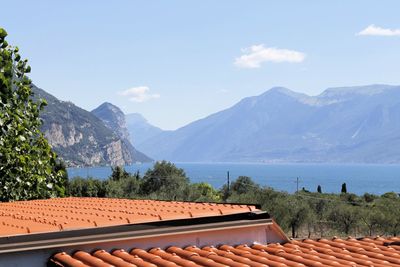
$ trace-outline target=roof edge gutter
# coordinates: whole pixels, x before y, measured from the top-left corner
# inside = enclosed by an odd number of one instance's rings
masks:
[[[250,227],[260,225],[274,225],[275,223],[266,212],[248,212],[222,216],[217,216],[156,222],[140,224],[135,224],[114,226],[74,230],[58,232],[44,233],[7,237],[0,238],[0,254],[43,249],[50,248],[59,248],[67,246],[73,246],[98,243],[140,239],[161,236],[176,235],[197,232],[206,232],[219,230]]]

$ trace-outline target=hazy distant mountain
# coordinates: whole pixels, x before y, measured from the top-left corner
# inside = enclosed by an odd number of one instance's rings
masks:
[[[57,154],[66,162],[68,166],[83,166],[106,165],[124,165],[133,163],[137,161],[147,161],[148,157],[144,156],[136,151],[129,142],[122,139],[105,125],[101,120],[91,113],[76,106],[72,103],[59,100],[43,90],[33,86],[35,97],[40,97],[46,99],[48,104],[40,115],[43,120],[42,130]]]
[[[151,138],[163,132],[163,130],[157,127],[150,124],[141,114],[137,113],[132,113],[125,116],[128,130],[130,137],[131,143],[135,145],[139,145]]]
[[[284,88],[273,88],[258,96],[245,98],[232,107],[192,123],[175,131],[160,133],[137,147],[154,158],[178,161],[254,161],[277,162],[352,162],[385,163],[400,162],[400,86],[371,85],[356,87],[330,88],[316,97],[294,92]]]

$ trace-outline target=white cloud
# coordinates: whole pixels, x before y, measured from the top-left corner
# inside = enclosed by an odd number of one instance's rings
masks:
[[[241,50],[245,54],[235,59],[235,65],[241,68],[259,68],[263,62],[274,62],[278,63],[283,62],[297,63],[301,62],[305,59],[306,55],[304,53],[292,50],[275,48],[276,47],[266,47],[262,44],[258,45],[254,45]]]
[[[373,24],[371,24],[366,28],[355,35],[360,35],[379,36],[400,36],[400,29],[392,29],[382,28]]]
[[[140,86],[138,87],[134,87],[117,93],[119,94],[119,95],[128,97],[129,100],[133,102],[143,102],[147,101],[151,99],[158,98],[160,97],[160,94],[149,94],[150,88],[146,86]]]

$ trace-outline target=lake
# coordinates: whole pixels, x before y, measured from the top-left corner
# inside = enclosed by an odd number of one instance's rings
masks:
[[[321,185],[323,192],[330,193],[339,193],[341,189],[341,184],[346,182],[348,191],[360,195],[366,192],[376,194],[381,194],[391,191],[400,192],[400,165],[350,164],[277,164],[240,163],[175,163],[177,167],[184,169],[191,182],[206,182],[219,189],[227,180],[227,171],[229,171],[231,180],[235,179],[239,176],[243,175],[252,177],[254,181],[263,186],[269,186],[275,189],[290,192],[295,192],[297,187],[296,179],[299,178],[299,190],[303,187],[311,191],[316,191],[317,186]],[[86,177],[95,177],[101,179],[106,179],[111,173],[111,167],[91,167],[89,168],[68,168],[68,173],[70,178],[77,176]],[[127,171],[133,173],[139,171],[142,176],[154,163],[147,163],[145,164],[136,164],[125,167]]]

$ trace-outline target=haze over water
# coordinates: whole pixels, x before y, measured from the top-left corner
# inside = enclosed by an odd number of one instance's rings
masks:
[[[400,165],[379,164],[348,164],[344,165],[334,164],[268,164],[246,163],[176,163],[177,167],[184,169],[191,182],[206,182],[218,189],[227,182],[227,171],[229,171],[231,181],[242,175],[249,176],[257,183],[264,186],[269,186],[275,189],[290,192],[295,192],[297,187],[296,177],[299,177],[299,190],[303,187],[310,191],[316,191],[317,186],[321,185],[323,193],[340,193],[342,183],[346,182],[348,192],[361,195],[367,192],[379,195],[391,191],[400,192]],[[111,173],[111,167],[92,167],[90,168],[69,168],[68,173],[70,178],[77,176],[86,177],[90,176],[102,179],[106,179]],[[125,167],[127,171],[133,173],[137,171],[142,175],[154,165],[151,162],[146,164],[136,164]]]

